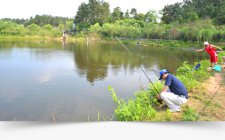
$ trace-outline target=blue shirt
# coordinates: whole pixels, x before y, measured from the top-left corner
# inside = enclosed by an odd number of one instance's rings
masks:
[[[188,93],[186,88],[181,81],[174,76],[175,75],[169,74],[168,74],[166,78],[166,80],[165,85],[168,86],[171,92],[177,95],[184,95],[188,100]]]

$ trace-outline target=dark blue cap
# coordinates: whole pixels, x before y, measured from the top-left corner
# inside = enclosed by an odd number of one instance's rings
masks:
[[[168,70],[166,69],[162,69],[159,74],[160,76],[159,80],[161,80],[164,73],[168,73]]]

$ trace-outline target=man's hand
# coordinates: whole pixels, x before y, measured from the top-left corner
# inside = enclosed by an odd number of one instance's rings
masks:
[[[158,95],[157,93],[157,100],[162,100],[159,93]]]
[[[157,97],[157,101],[160,103],[162,103],[163,100],[161,99],[160,94],[156,94],[158,95],[155,97]]]

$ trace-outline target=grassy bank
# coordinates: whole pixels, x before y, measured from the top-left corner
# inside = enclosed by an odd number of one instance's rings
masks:
[[[115,108],[114,112],[117,120],[122,121],[182,121],[180,120],[187,121],[192,121],[201,120],[201,118],[197,111],[187,103],[186,105],[182,107],[182,111],[177,115],[171,114],[168,110],[165,105],[159,104],[156,99],[157,92],[150,84],[148,89],[135,92],[133,98],[129,98],[128,101],[117,97],[115,90],[111,87],[109,87],[113,100],[117,107]],[[184,61],[183,65],[178,68],[174,74],[183,82],[187,89],[189,93],[190,97],[194,97],[194,95],[201,93],[204,91],[202,84],[203,81],[209,78],[210,74],[207,70],[209,63],[208,59],[200,62],[201,66],[199,70],[193,70],[194,66],[198,63],[190,64]],[[155,82],[154,84],[156,88],[160,91],[162,89],[164,82]]]
[[[141,38],[134,39],[130,39],[122,38],[120,39],[123,44],[127,46],[137,46],[137,42],[139,41],[140,42],[140,46],[147,47],[160,47],[179,48],[185,48],[190,49],[197,48],[201,48],[203,47],[202,42],[184,41],[174,40],[170,40],[150,39],[139,39]],[[53,40],[62,41],[62,36],[53,37],[53,36],[32,36],[7,35],[0,35],[0,41],[23,41],[32,40],[37,41]],[[102,38],[98,37],[88,36],[79,34],[75,36],[68,36],[67,39],[68,42],[87,42],[87,36],[88,38],[88,42],[106,42],[110,43],[117,42],[119,41],[115,38],[107,37]],[[213,44],[222,48],[225,49],[223,42],[213,42]]]
[[[57,37],[43,36],[22,36],[8,35],[3,35],[5,36],[0,36],[0,41],[21,41],[32,40],[36,41],[37,40],[53,40],[57,39]]]

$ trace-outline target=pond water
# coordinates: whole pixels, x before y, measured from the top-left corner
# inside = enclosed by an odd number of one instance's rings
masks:
[[[148,84],[148,80],[140,69],[142,67],[153,82],[158,79],[157,76],[151,69],[158,71],[163,68],[167,68],[172,72],[185,61],[194,62],[198,55],[186,49],[177,49],[162,47],[156,47],[146,46],[142,47],[132,46],[127,46],[132,55],[128,54],[121,44],[117,43],[92,43],[88,44],[82,43],[72,43],[64,45],[60,42],[24,42],[0,42],[0,121],[52,121],[54,116],[56,121],[75,121],[82,122],[104,120],[114,120],[113,114],[115,106],[108,90],[108,86],[112,86],[115,90],[118,96],[126,99],[133,96],[135,92],[142,88],[147,89]]]

